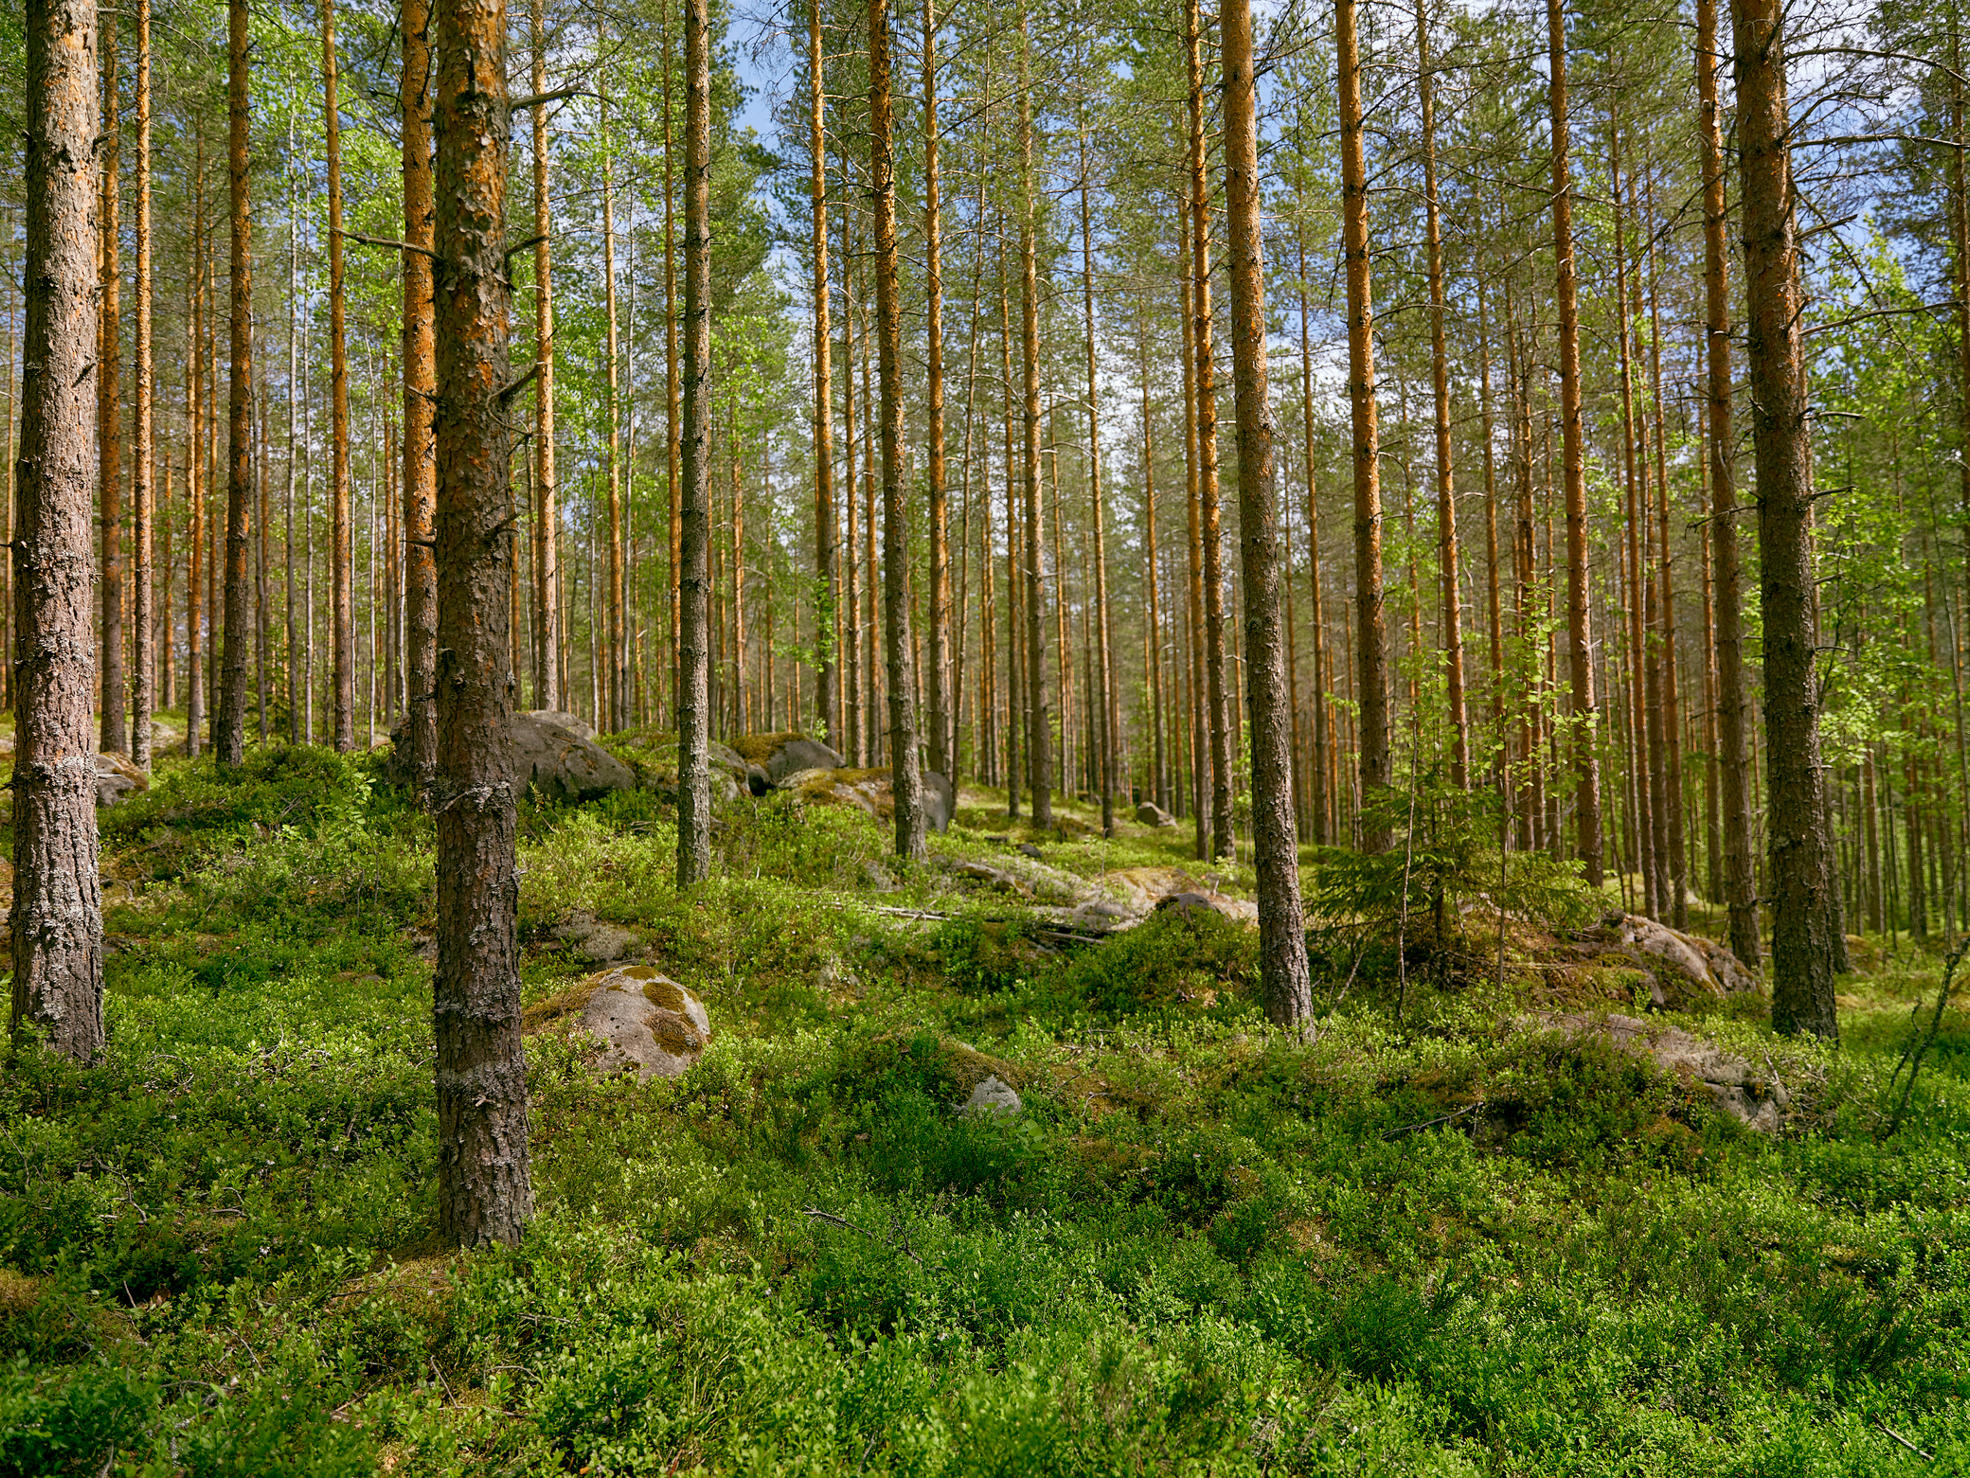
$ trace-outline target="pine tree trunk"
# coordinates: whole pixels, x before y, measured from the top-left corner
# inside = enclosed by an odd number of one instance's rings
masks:
[[[669,632],[672,651],[671,698],[674,712],[682,699],[683,650],[681,645],[682,575],[682,422],[676,277],[675,187],[673,153],[672,68],[669,27],[669,0],[659,0],[662,52],[661,104],[663,108],[666,358],[666,435]]]
[[[1336,36],[1343,185],[1343,247],[1348,305],[1350,405],[1352,422],[1357,625],[1360,805],[1375,807],[1391,783],[1387,656],[1382,560],[1380,480],[1366,180],[1362,135],[1361,65],[1356,27],[1356,0],[1335,0]],[[1364,850],[1386,851],[1390,840],[1388,827],[1367,810],[1361,839]]]
[[[201,552],[204,542],[204,419],[207,414],[203,343],[206,306],[204,269],[204,139],[201,115],[196,133],[190,270],[188,274],[189,305],[186,350],[187,387],[186,512],[185,538],[187,651],[185,668],[186,700],[186,755],[193,760],[200,754],[205,708],[203,670],[204,643]]]
[[[434,984],[439,1122],[440,1232],[455,1246],[517,1242],[533,1210],[529,1167],[526,1070],[521,1036],[517,928],[516,808],[510,754],[514,683],[509,642],[509,567],[516,553],[510,474],[512,440],[504,397],[509,374],[505,196],[509,142],[503,0],[442,0],[434,7],[436,78],[435,249],[445,268],[435,294],[438,413],[436,422],[437,716],[437,967]]]
[[[13,782],[12,1031],[25,1023],[45,1032],[52,1049],[86,1063],[103,1050],[103,937],[95,810],[91,538],[92,486],[90,419],[97,393],[90,376],[100,349],[96,220],[99,107],[95,0],[27,0],[25,11],[25,321],[16,522],[12,555],[15,601],[14,691],[17,719]]]
[[[1312,1013],[1298,870],[1297,833],[1292,794],[1291,711],[1287,704],[1280,606],[1279,513],[1274,487],[1273,428],[1267,394],[1267,342],[1263,284],[1263,225],[1249,0],[1225,0],[1221,14],[1228,250],[1239,467],[1239,503],[1251,736],[1253,833],[1259,912],[1262,990],[1268,1016],[1276,1025],[1295,1026]]]
[[[944,403],[945,399],[937,93],[936,22],[934,0],[924,0],[922,55],[924,96],[924,245],[926,260],[926,423],[929,537],[930,541],[927,712],[928,768],[955,781],[952,748],[953,708],[950,684],[950,612],[951,592]]]
[[[607,634],[606,728],[618,733],[628,727],[627,696],[628,667],[625,622],[625,562],[621,451],[621,415],[612,158],[605,101],[603,115],[603,220],[608,416],[607,468],[609,543]]]
[[[1732,382],[1725,221],[1726,201],[1717,72],[1720,62],[1717,46],[1715,0],[1697,0],[1696,61],[1704,200],[1708,451],[1710,498],[1709,530],[1715,591],[1718,754],[1730,947],[1743,962],[1756,969],[1762,957],[1752,850],[1748,747],[1748,703],[1742,667],[1741,578],[1736,532],[1736,484],[1733,465]]]
[[[1552,164],[1552,214],[1556,263],[1564,482],[1568,563],[1567,600],[1572,721],[1571,749],[1577,776],[1575,803],[1578,854],[1590,887],[1599,889],[1603,878],[1600,771],[1597,752],[1598,728],[1590,626],[1583,428],[1582,423],[1578,312],[1567,135],[1566,35],[1561,0],[1547,0]]]
[[[252,458],[251,221],[249,211],[249,24],[246,0],[229,0],[229,84],[230,348],[227,505],[224,587],[224,643],[214,751],[221,767],[237,767],[243,763],[247,676],[247,648],[252,635],[248,617],[248,542],[251,534]]]
[[[1832,887],[1819,742],[1808,388],[1805,377],[1796,230],[1793,217],[1781,16],[1776,0],[1732,0],[1743,192],[1748,352],[1760,541],[1760,596],[1764,630],[1764,703],[1769,796],[1768,850],[1773,908],[1772,1007],[1774,1029],[1838,1040],[1832,977]]]
[[[132,442],[132,545],[133,579],[130,645],[131,755],[138,769],[149,772],[152,762],[152,711],[155,706],[153,628],[152,554],[155,475],[155,379],[154,375],[151,198],[150,0],[136,0],[136,170],[134,380],[135,403]]]
[[[678,888],[691,887],[710,875],[709,678],[707,635],[709,623],[710,293],[709,187],[710,159],[709,50],[707,0],[685,0],[685,283],[682,378],[684,421],[682,441],[681,594],[678,792]]]
[[[1211,803],[1212,856],[1225,860],[1235,856],[1231,724],[1225,678],[1224,590],[1219,483],[1216,388],[1211,293],[1209,192],[1206,155],[1206,122],[1203,111],[1202,21],[1198,0],[1188,0],[1185,33],[1189,102],[1189,144],[1193,341],[1195,364],[1193,394],[1196,402],[1199,500],[1203,565],[1206,708],[1212,768]]]
[[[1112,669],[1104,497],[1101,462],[1093,256],[1091,232],[1091,184],[1085,127],[1081,137],[1080,219],[1083,241],[1083,296],[1089,420],[1089,488],[1095,586],[1094,590],[1099,713],[1094,722],[1099,738],[1099,778],[1103,836],[1115,835],[1115,794],[1118,780],[1117,761],[1120,727]]]
[[[99,143],[100,161],[99,346],[97,374],[98,455],[100,502],[100,749],[108,754],[129,752],[124,704],[122,520],[120,261],[120,94],[117,11],[100,12],[102,126]]]
[[[1327,690],[1323,678],[1326,654],[1318,513],[1316,492],[1312,376],[1305,234],[1303,224],[1295,231],[1298,254],[1298,310],[1301,363],[1301,399],[1308,550],[1308,574],[1314,694],[1312,708],[1311,820],[1310,839],[1317,845],[1325,846],[1330,838],[1330,791],[1327,780],[1329,742]]]
[[[1617,348],[1620,381],[1623,482],[1626,500],[1624,582],[1627,594],[1629,709],[1626,715],[1630,749],[1628,798],[1634,855],[1642,884],[1644,914],[1659,916],[1657,853],[1654,844],[1657,828],[1652,795],[1647,780],[1652,749],[1648,679],[1643,542],[1647,519],[1637,466],[1637,439],[1632,354],[1634,335],[1628,285],[1626,233],[1618,121],[1610,120],[1610,169],[1614,247]]]
[[[838,531],[833,489],[832,386],[825,125],[824,59],[821,0],[810,0],[808,35],[810,164],[812,207],[812,289],[814,380],[813,449],[815,481],[816,590],[815,631],[815,710],[817,731],[839,746],[837,644],[833,636],[839,601]]]
[[[871,195],[873,206],[880,398],[879,437],[882,461],[884,629],[895,845],[898,857],[921,859],[927,856],[911,652],[907,535],[903,470],[904,414],[901,355],[901,307],[899,290],[891,84],[891,51],[887,0],[869,0],[868,17]]]
[[[1040,431],[1040,345],[1039,341],[1036,224],[1038,182],[1034,175],[1029,21],[1024,2],[1020,7],[1019,107],[1022,207],[1020,226],[1024,446],[1023,451],[1024,523],[1025,671],[1027,690],[1027,755],[1032,825],[1039,830],[1051,829],[1051,743],[1042,612],[1045,575],[1041,501]]]
[[[404,50],[401,86],[405,241],[414,249],[403,252],[403,520],[405,547],[404,600],[407,747],[414,792],[428,795],[436,766],[436,574],[433,539],[437,471],[434,422],[436,381],[434,321],[434,259],[435,207],[431,152],[433,66],[430,0],[404,0],[401,17]]]
[[[1192,227],[1187,173],[1176,204],[1179,221],[1178,268],[1182,325],[1182,385],[1185,423],[1187,595],[1186,621],[1188,738],[1191,761],[1191,807],[1194,824],[1194,850],[1198,861],[1211,857],[1211,815],[1207,797],[1211,790],[1211,760],[1203,707],[1203,578],[1201,502],[1198,445],[1194,296],[1195,288],[1190,242]]]
[[[1434,82],[1426,2],[1417,0],[1418,75],[1423,134],[1428,289],[1430,304],[1439,557],[1441,566],[1441,640],[1445,656],[1446,689],[1452,737],[1451,782],[1461,789],[1468,784],[1470,754],[1461,624],[1459,556],[1454,499],[1449,374],[1445,330],[1445,291],[1436,160]]]
[[[857,545],[859,518],[857,491],[857,444],[855,370],[855,275],[853,269],[854,248],[850,212],[844,208],[842,226],[843,264],[843,451],[844,461],[845,573],[841,611],[841,647],[845,657],[840,705],[841,751],[850,765],[863,768],[868,762],[868,744],[864,732],[861,699],[860,581]],[[844,162],[843,179],[849,178]]]
[[[321,7],[329,230],[331,377],[331,599],[333,630],[332,742],[339,752],[349,752],[355,745],[355,705],[352,524],[344,269],[343,202],[337,62],[334,23],[334,0],[323,0]]]
[[[562,656],[563,635],[560,605],[559,522],[555,417],[555,322],[552,284],[551,209],[549,190],[549,130],[544,104],[532,106],[533,249],[535,286],[534,443],[536,616],[535,703],[542,709],[561,710],[569,706]],[[531,85],[535,97],[547,92],[546,54],[547,44],[542,0],[531,0],[529,12],[532,44]]]

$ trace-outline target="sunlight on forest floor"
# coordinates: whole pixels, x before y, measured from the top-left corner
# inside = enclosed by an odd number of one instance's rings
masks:
[[[673,890],[674,812],[648,791],[521,815],[524,996],[543,1002],[593,970],[554,931],[578,911],[632,932],[635,949],[709,1004],[713,1045],[681,1080],[596,1079],[594,1046],[560,1020],[529,1036],[537,1222],[522,1248],[452,1257],[432,1247],[431,824],[359,760],[312,749],[255,753],[239,780],[167,757],[155,788],[102,814],[109,943],[109,1059],[88,1071],[17,1049],[0,1088],[0,1471],[190,1473],[1917,1473],[1970,1467],[1970,1015],[1947,1012],[1898,1135],[1877,1139],[1914,1005],[1933,1005],[1937,957],[1910,944],[1856,951],[1869,972],[1843,979],[1841,1051],[1773,1038],[1755,1000],[1675,1019],[1797,1084],[1788,1128],[1769,1140],[1716,1113],[1702,1092],[1598,1043],[1514,1026],[1523,988],[1419,973],[1400,1021],[1392,971],[1316,977],[1317,1032],[1302,1040],[1269,1029],[1257,1005],[1255,936],[1218,916],[1161,915],[1096,945],[1049,943],[1019,898],[964,890],[943,858],[1001,858],[1028,841],[1062,874],[1170,866],[1234,892],[1250,875],[1196,864],[1188,825],[1101,838],[1094,807],[1057,802],[1066,835],[1007,826],[1002,795],[968,787],[929,867],[901,869],[883,827],[851,808],[748,799],[720,812],[717,877],[692,897]],[[1004,1118],[954,1112],[984,1071],[1015,1087],[1025,1108]]]

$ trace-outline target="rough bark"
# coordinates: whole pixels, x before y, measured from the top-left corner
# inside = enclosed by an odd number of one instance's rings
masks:
[[[882,464],[884,628],[895,844],[898,856],[917,860],[927,856],[911,654],[907,535],[903,467],[904,413],[901,356],[901,326],[893,142],[891,54],[887,0],[870,0],[868,11],[869,104],[871,133],[871,196],[873,205],[880,402],[878,417]]]
[[[1762,957],[1751,841],[1747,700],[1742,664],[1741,577],[1736,531],[1736,486],[1734,470],[1730,308],[1725,239],[1725,188],[1717,73],[1721,60],[1717,49],[1715,0],[1698,0],[1696,54],[1704,206],[1708,460],[1711,501],[1709,531],[1714,587],[1718,757],[1730,947],[1746,964],[1756,968]]]
[[[1092,239],[1091,178],[1085,127],[1081,135],[1080,218],[1082,241],[1082,275],[1088,403],[1088,472],[1094,571],[1094,605],[1099,713],[1094,722],[1100,738],[1098,783],[1100,791],[1103,836],[1115,835],[1115,794],[1118,782],[1117,753],[1120,737],[1120,723],[1112,667],[1112,639],[1108,589],[1105,497],[1102,480]]]
[[[1375,381],[1372,290],[1370,269],[1360,64],[1355,0],[1335,0],[1336,35],[1343,184],[1343,249],[1348,305],[1349,371],[1353,464],[1357,624],[1356,642],[1360,803],[1370,807],[1391,782],[1386,632],[1381,543],[1380,456]],[[1364,823],[1362,846],[1370,852],[1386,850],[1390,839],[1386,826]]]
[[[190,301],[187,317],[189,330],[185,347],[187,424],[186,469],[186,704],[186,757],[195,759],[200,752],[205,711],[203,670],[204,642],[201,553],[204,543],[205,472],[203,463],[204,421],[207,414],[203,345],[206,307],[204,261],[205,244],[203,128],[196,129],[193,187],[192,247],[188,287]]]
[[[435,204],[431,154],[432,100],[431,8],[429,0],[405,0],[402,8],[403,56],[400,96],[403,123],[401,155],[406,243],[413,249],[402,253],[403,464],[404,602],[407,743],[409,767],[416,794],[427,795],[435,769],[436,574],[433,542],[436,475],[433,397],[436,391],[434,295]]]
[[[1330,738],[1328,727],[1329,701],[1323,676],[1326,656],[1318,513],[1316,493],[1311,349],[1305,232],[1303,224],[1295,231],[1298,251],[1298,296],[1305,497],[1314,691],[1312,720],[1311,811],[1311,840],[1317,845],[1326,845],[1329,839],[1329,790],[1327,782],[1327,760]]]
[[[1808,386],[1804,366],[1798,248],[1793,208],[1781,18],[1778,0],[1733,0],[1734,59],[1742,165],[1748,368],[1751,388],[1760,544],[1760,592],[1764,629],[1764,703],[1768,776],[1768,863],[1773,912],[1772,1009],[1774,1029],[1838,1040],[1832,969],[1833,900],[1819,735]]]
[[[224,591],[224,638],[214,751],[220,766],[236,767],[243,763],[249,644],[253,636],[248,617],[248,560],[253,490],[252,433],[252,310],[249,184],[249,33],[247,0],[229,0],[228,98],[230,251],[228,461]]]
[[[1311,1015],[1310,985],[1297,863],[1297,832],[1292,793],[1291,711],[1287,703],[1281,607],[1278,506],[1274,486],[1272,418],[1267,396],[1267,343],[1263,283],[1263,225],[1249,0],[1224,0],[1221,16],[1228,247],[1239,471],[1239,502],[1251,742],[1253,831],[1260,933],[1262,989],[1268,1016],[1277,1025],[1294,1026]]]
[[[605,101],[603,116],[603,225],[608,415],[607,473],[609,534],[608,573],[606,728],[618,732],[628,727],[627,696],[628,673],[624,599],[625,581],[624,516],[622,493],[621,436],[621,409],[615,245],[613,160],[610,145]]]
[[[1600,773],[1597,750],[1597,714],[1591,646],[1577,288],[1572,226],[1566,70],[1566,34],[1561,0],[1547,0],[1551,134],[1552,210],[1558,311],[1564,487],[1568,568],[1567,595],[1571,697],[1571,746],[1576,775],[1577,852],[1590,887],[1599,888],[1603,876]]]
[[[685,161],[684,165],[685,291],[681,385],[684,415],[682,440],[680,683],[678,709],[678,887],[687,888],[705,880],[710,874],[709,683],[709,440],[710,404],[709,49],[707,0],[685,0]]]
[[[99,234],[100,291],[97,395],[100,520],[100,748],[105,752],[128,752],[124,702],[123,608],[124,576],[121,549],[122,496],[120,267],[120,91],[117,14],[113,9],[100,14],[102,108]]]
[[[97,12],[94,0],[27,0],[25,11],[25,323],[14,546],[16,750],[14,758],[11,1030],[30,1023],[59,1054],[87,1063],[103,1049],[103,938],[95,813],[91,521],[94,448],[89,430],[97,392],[91,380],[99,347],[95,141],[98,129]]]
[[[456,1245],[517,1241],[532,1212],[517,936],[516,808],[508,755],[514,690],[509,638],[508,572],[516,551],[510,478],[511,438],[504,399],[509,376],[505,190],[509,141],[503,0],[440,0],[434,9],[437,66],[435,223],[438,402],[436,418],[437,712],[437,968],[434,986],[439,1121],[440,1231]]]

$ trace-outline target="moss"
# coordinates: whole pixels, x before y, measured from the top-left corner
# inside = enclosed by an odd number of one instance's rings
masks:
[[[727,745],[749,763],[764,766],[773,754],[790,742],[805,739],[806,735],[798,731],[782,731],[768,734],[746,734],[726,739]]]

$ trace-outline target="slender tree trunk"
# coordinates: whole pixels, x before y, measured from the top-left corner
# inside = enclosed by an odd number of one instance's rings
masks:
[[[155,477],[155,401],[150,173],[151,161],[150,32],[151,0],[136,0],[136,169],[134,383],[135,402],[132,442],[132,549],[133,571],[131,651],[131,755],[138,768],[148,773],[152,763],[152,711],[155,705],[153,643],[152,551]]]
[[[1492,394],[1490,323],[1486,290],[1481,280],[1477,292],[1479,315],[1480,419],[1486,518],[1486,554],[1491,701],[1494,754],[1494,779],[1501,787],[1506,753],[1504,641],[1498,531],[1498,511]]]
[[[204,501],[205,483],[202,453],[206,408],[203,341],[206,305],[204,269],[204,137],[202,125],[196,129],[193,192],[192,246],[188,286],[190,299],[186,351],[187,388],[186,508],[185,551],[187,578],[186,605],[186,755],[193,760],[200,754],[205,709],[203,671],[204,643],[201,552],[204,544]]]
[[[1708,464],[1711,495],[1709,529],[1715,588],[1718,747],[1730,948],[1744,962],[1756,969],[1762,955],[1757,913],[1748,776],[1748,704],[1742,666],[1741,577],[1735,525],[1736,488],[1733,461],[1729,302],[1725,240],[1725,185],[1717,79],[1716,0],[1697,0],[1696,62],[1704,200],[1707,373]]]
[[[1630,780],[1629,798],[1635,858],[1641,878],[1645,914],[1660,914],[1653,797],[1645,778],[1650,769],[1651,733],[1647,687],[1646,586],[1643,548],[1646,525],[1645,473],[1638,477],[1636,420],[1632,354],[1633,326],[1628,286],[1626,232],[1618,121],[1611,119],[1610,176],[1616,286],[1616,322],[1621,404],[1622,459],[1626,509],[1625,532],[1628,641]]]
[[[123,583],[121,544],[122,497],[120,268],[120,92],[117,10],[100,12],[102,127],[99,139],[100,168],[99,337],[97,392],[100,517],[100,748],[107,753],[127,753],[129,748],[124,710]]]
[[[1298,873],[1297,833],[1292,794],[1291,712],[1287,705],[1281,618],[1279,514],[1274,487],[1271,413],[1267,395],[1267,340],[1263,285],[1263,229],[1249,0],[1225,0],[1221,11],[1228,249],[1239,466],[1239,503],[1251,736],[1253,833],[1259,909],[1262,989],[1268,1016],[1276,1025],[1295,1026],[1311,1014],[1310,986]]]
[[[1567,526],[1569,655],[1572,705],[1572,752],[1577,774],[1575,804],[1578,852],[1590,887],[1598,889],[1602,883],[1601,786],[1597,747],[1597,715],[1590,629],[1583,429],[1582,422],[1577,291],[1572,226],[1566,71],[1566,33],[1561,0],[1547,0],[1552,164],[1552,212],[1556,263],[1565,505]]]
[[[854,767],[868,764],[869,747],[864,731],[861,699],[860,580],[857,544],[858,531],[856,394],[855,387],[855,308],[852,234],[849,210],[844,207],[842,224],[843,252],[843,432],[845,532],[845,576],[841,614],[843,625],[841,646],[845,656],[844,685],[840,695],[844,758]],[[844,160],[843,179],[849,178]]]
[[[1325,639],[1315,467],[1312,379],[1305,234],[1303,225],[1295,229],[1298,254],[1298,312],[1301,358],[1301,399],[1308,550],[1308,573],[1314,690],[1312,721],[1313,762],[1311,766],[1311,841],[1324,846],[1329,840],[1329,790],[1327,782],[1327,755],[1330,742],[1327,694],[1322,674],[1325,666]]]
[[[251,534],[252,456],[251,225],[249,199],[249,26],[246,0],[229,0],[229,84],[230,348],[227,509],[224,588],[224,641],[215,751],[220,766],[237,767],[243,763],[247,675],[247,650],[251,637],[248,615],[248,542]]]
[[[1441,640],[1445,655],[1447,696],[1452,733],[1451,778],[1454,785],[1464,788],[1469,782],[1469,738],[1461,625],[1459,556],[1453,482],[1450,388],[1445,329],[1445,291],[1436,161],[1435,95],[1426,0],[1417,0],[1418,75],[1423,129],[1428,287],[1430,303],[1439,556],[1441,567]]]
[[[1195,389],[1197,358],[1194,341],[1197,319],[1194,307],[1196,280],[1191,267],[1190,237],[1194,227],[1191,215],[1187,180],[1176,204],[1179,220],[1179,276],[1183,342],[1182,371],[1185,424],[1187,570],[1188,578],[1187,628],[1189,737],[1192,775],[1191,796],[1196,857],[1201,861],[1212,855],[1209,797],[1211,789],[1211,761],[1203,708],[1203,572],[1197,400]]]
[[[954,775],[952,748],[953,708],[950,684],[950,619],[951,589],[944,412],[944,363],[936,35],[935,0],[924,0],[922,55],[924,98],[924,246],[926,258],[926,423],[930,556],[927,708],[928,768],[951,779]]]
[[[1211,292],[1209,191],[1206,152],[1206,123],[1203,110],[1202,20],[1198,0],[1188,0],[1185,37],[1189,96],[1189,145],[1193,339],[1204,594],[1206,700],[1212,765],[1211,826],[1213,856],[1226,859],[1235,857],[1231,722],[1225,678],[1224,588],[1218,471],[1217,406]]]
[[[1650,368],[1654,418],[1654,451],[1656,472],[1660,574],[1660,623],[1664,745],[1662,756],[1664,804],[1661,808],[1667,831],[1666,875],[1672,925],[1680,930],[1688,927],[1686,846],[1683,795],[1682,726],[1673,577],[1674,558],[1664,423],[1665,407],[1662,368],[1662,327],[1652,179],[1647,188],[1647,227],[1651,337]]]
[[[403,252],[403,521],[405,548],[404,605],[407,706],[405,726],[414,791],[421,796],[429,793],[436,764],[436,573],[433,538],[436,489],[434,283],[435,206],[432,164],[431,0],[404,0],[401,16],[403,33],[402,108],[402,167],[406,242],[414,249]]]
[[[17,720],[13,781],[12,1030],[26,1023],[46,1033],[51,1048],[86,1063],[103,1050],[103,937],[94,802],[93,723],[90,417],[98,391],[90,381],[99,346],[96,139],[100,120],[95,0],[27,0],[25,11],[25,320],[16,525],[12,554],[15,600],[14,688]]]
[[[823,35],[821,0],[811,0],[809,14],[809,133],[812,204],[814,419],[816,578],[815,645],[817,731],[837,745],[843,742],[837,716],[838,698],[837,644],[833,638],[839,600],[838,531],[833,488],[832,378],[829,279]]]
[[[330,288],[331,392],[331,562],[334,682],[332,743],[339,752],[354,749],[355,704],[352,529],[350,504],[349,411],[345,315],[343,203],[337,63],[334,24],[334,0],[323,0],[321,11],[328,194],[328,243]]]
[[[1139,306],[1139,367],[1141,402],[1143,513],[1145,548],[1143,576],[1146,599],[1146,625],[1143,637],[1152,749],[1150,792],[1156,805],[1166,811],[1170,809],[1169,772],[1166,749],[1165,698],[1153,424],[1149,357],[1148,306],[1145,299]]]
[[[1343,246],[1348,304],[1349,376],[1353,447],[1358,679],[1360,803],[1373,808],[1391,783],[1386,634],[1381,546],[1380,449],[1376,399],[1366,175],[1362,136],[1361,66],[1356,27],[1356,0],[1335,0],[1343,187]],[[1388,849],[1389,829],[1375,810],[1365,810],[1362,847],[1374,853]]]
[[[873,206],[880,395],[879,436],[882,457],[884,626],[895,842],[898,856],[918,860],[927,856],[911,654],[907,535],[903,473],[904,406],[901,379],[901,307],[898,280],[888,0],[869,0],[868,16],[871,194]]]
[[[1118,782],[1117,761],[1120,727],[1111,659],[1112,644],[1105,531],[1105,497],[1103,489],[1098,404],[1098,377],[1092,241],[1091,183],[1085,127],[1081,136],[1080,222],[1083,240],[1083,290],[1089,426],[1089,488],[1095,588],[1094,593],[1100,715],[1095,723],[1100,737],[1099,772],[1103,836],[1115,835],[1115,794]]]
[[[682,382],[685,421],[682,440],[681,686],[679,700],[679,798],[677,887],[684,889],[705,880],[710,874],[709,677],[707,636],[709,623],[710,301],[709,180],[710,168],[710,86],[707,0],[685,0],[685,289]]]
[[[532,106],[532,150],[535,301],[535,409],[534,442],[536,612],[535,701],[543,709],[562,710],[568,705],[563,669],[559,558],[559,492],[556,467],[555,393],[555,326],[552,278],[549,130],[544,104]],[[546,54],[547,42],[542,0],[530,0],[530,19],[532,50],[531,84],[535,97],[547,92]]]
[[[607,468],[609,537],[606,712],[608,729],[619,732],[629,726],[627,695],[628,668],[625,623],[625,561],[621,453],[621,413],[615,251],[613,168],[605,101],[603,116],[603,216],[608,418]]]
[[[1773,906],[1772,989],[1773,1026],[1784,1033],[1807,1031],[1832,1041],[1839,1037],[1832,978],[1832,886],[1819,741],[1808,385],[1806,381],[1796,229],[1793,216],[1781,13],[1775,0],[1733,0],[1732,11],[1743,185],[1747,319],[1760,542],[1760,595],[1764,629],[1764,703],[1769,792],[1768,849]]]
[[[1019,114],[1022,202],[1020,246],[1022,277],[1022,359],[1024,371],[1024,574],[1028,724],[1027,753],[1032,825],[1039,830],[1051,829],[1051,742],[1042,611],[1045,576],[1041,514],[1040,387],[1036,221],[1038,183],[1034,177],[1029,20],[1023,0],[1020,9]]]

